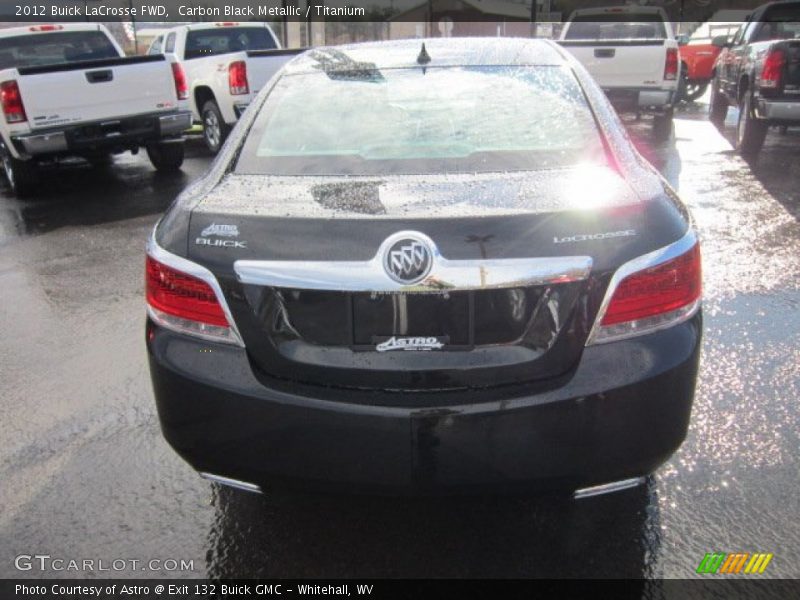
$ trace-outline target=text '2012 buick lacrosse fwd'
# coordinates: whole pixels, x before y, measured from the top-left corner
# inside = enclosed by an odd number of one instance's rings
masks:
[[[270,484],[401,493],[552,488],[583,496],[633,486],[667,460],[685,438],[691,413],[701,338],[701,276],[699,246],[689,215],[673,191],[633,147],[604,95],[579,64],[551,42],[519,39],[442,39],[362,44],[309,50],[290,60],[251,104],[208,174],[185,190],[157,225],[148,244],[146,263],[147,343],[156,402],[164,435],[173,448],[207,479],[256,491]]]

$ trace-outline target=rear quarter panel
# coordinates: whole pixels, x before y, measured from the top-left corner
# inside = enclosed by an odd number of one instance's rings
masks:
[[[247,52],[238,52],[188,60],[183,62],[184,69],[189,83],[192,109],[195,119],[200,121],[200,112],[203,106],[198,106],[196,93],[199,88],[207,88],[211,90],[226,123],[234,124],[237,120],[234,110],[234,97],[230,95],[228,79],[228,67],[233,61],[247,61]],[[252,93],[235,97],[237,102],[249,102],[253,97]]]
[[[712,77],[714,65],[720,53],[720,48],[714,46],[710,44],[700,44],[696,45],[688,45],[681,47],[679,51],[681,60],[686,66],[688,71],[688,78],[693,81],[709,81]]]

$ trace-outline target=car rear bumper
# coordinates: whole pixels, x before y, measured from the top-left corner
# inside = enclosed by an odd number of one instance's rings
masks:
[[[669,89],[645,88],[604,88],[607,97],[616,110],[622,112],[662,112],[673,106],[675,90]]]
[[[14,144],[20,154],[30,156],[53,155],[73,152],[77,153],[138,145],[157,140],[179,136],[191,126],[191,113],[187,111],[151,114],[67,126],[13,137]]]
[[[794,123],[800,123],[800,101],[781,101],[765,99],[758,99],[757,106],[757,115],[762,118],[777,122]]]
[[[363,403],[362,392],[352,391],[353,402],[326,400],[324,388],[312,397],[267,387],[253,373],[245,349],[186,338],[148,323],[148,345],[151,373],[163,433],[174,449],[198,471],[242,482],[295,484],[332,489],[402,493],[483,490],[501,491],[521,488],[572,490],[652,473],[679,447],[687,432],[698,365],[701,319],[699,314],[686,323],[636,339],[588,347],[567,384],[540,393],[498,391],[497,398],[471,403],[471,392],[463,391],[463,404],[413,406],[416,395],[395,394],[392,406]]]

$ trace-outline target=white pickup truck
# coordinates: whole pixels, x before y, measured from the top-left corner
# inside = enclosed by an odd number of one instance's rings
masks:
[[[186,80],[180,65],[164,57],[127,57],[102,25],[86,23],[72,24],[45,24],[0,30],[0,107],[4,116],[0,120],[0,154],[6,176],[13,192],[21,196],[32,194],[38,181],[38,164],[68,156],[81,156],[95,163],[106,163],[112,154],[146,148],[152,164],[159,170],[175,170],[181,167],[184,151],[182,134],[191,124],[191,115],[188,109]]]
[[[650,113],[654,115],[653,130],[655,139],[663,141],[671,135],[673,114],[680,80],[680,65],[677,40],[663,10],[659,8],[634,5],[575,10],[562,31],[559,43],[577,58],[605,91],[609,99],[619,112]]]
[[[174,55],[186,72],[190,93],[191,108],[195,122],[202,123],[205,143],[213,154],[217,153],[241,114],[260,89],[285,63],[302,50],[281,50],[277,37],[266,23],[219,22],[215,23],[200,23],[175,27],[154,39],[148,50],[149,55],[162,54]]]

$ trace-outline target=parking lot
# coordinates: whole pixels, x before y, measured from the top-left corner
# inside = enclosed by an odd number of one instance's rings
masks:
[[[200,479],[167,445],[160,433],[146,365],[143,288],[144,243],[154,223],[184,185],[206,172],[211,161],[198,139],[191,140],[182,174],[158,176],[143,156],[122,155],[107,169],[77,163],[47,172],[40,197],[24,201],[0,195],[0,415],[5,430],[0,442],[0,576],[42,576],[14,569],[15,555],[41,553],[66,558],[193,560],[194,572],[156,572],[156,576],[269,577],[692,577],[705,552],[774,552],[767,576],[800,578],[800,500],[796,494],[800,454],[800,188],[800,131],[771,132],[757,165],[751,168],[730,147],[737,111],[731,110],[723,136],[707,121],[704,103],[683,106],[676,118],[674,140],[658,148],[650,145],[648,123],[627,122],[641,152],[661,170],[691,208],[703,242],[705,334],[700,378],[689,436],[679,452],[641,489],[578,502],[533,497],[408,499],[275,493],[257,496],[215,487]],[[154,573],[130,569],[112,574],[144,578]]]

